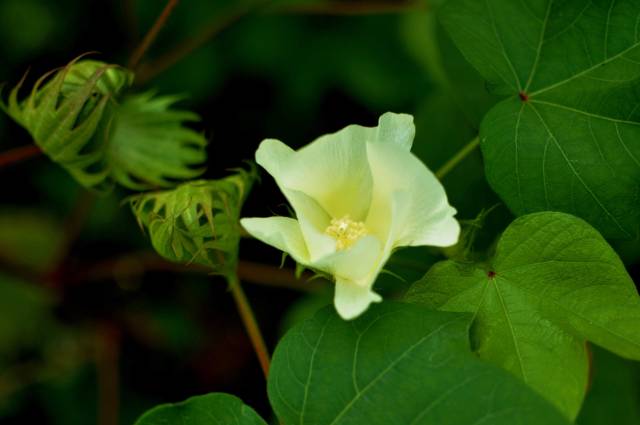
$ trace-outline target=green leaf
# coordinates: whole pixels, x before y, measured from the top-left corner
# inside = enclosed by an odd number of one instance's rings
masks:
[[[437,86],[434,91],[428,92],[415,113],[416,127],[421,130],[417,132],[412,151],[432,170],[438,170],[478,136],[481,121],[483,117],[499,99],[487,93],[484,79],[465,59],[437,20],[432,8],[437,8],[435,2],[429,1],[429,10],[422,13],[407,14],[404,18],[403,30],[407,46]],[[502,203],[486,181],[481,152],[477,150],[470,154],[442,178],[450,203],[458,210],[458,218],[474,218]],[[474,235],[473,240],[463,241],[464,231],[458,246],[447,250],[446,255],[450,256],[464,244],[466,254],[478,255],[495,240],[495,235],[504,230],[504,222],[510,222],[513,218],[507,208],[498,208]]]
[[[268,381],[268,394],[275,412],[284,424],[334,425],[347,424],[411,424],[458,425],[487,423],[496,424],[569,424],[559,413],[540,397],[500,369],[479,361],[469,352],[468,341],[469,316],[432,311],[419,306],[386,302],[375,306],[355,321],[344,321],[330,307],[322,310],[312,318],[293,328],[281,341],[275,351]]]
[[[640,214],[638,188],[640,181],[640,60],[640,3],[634,0],[563,1],[543,0],[516,1],[508,0],[450,0],[441,10],[441,20],[465,56],[483,75],[494,93],[508,97],[490,111],[484,119],[481,128],[481,147],[486,163],[487,178],[492,186],[517,215],[544,210],[558,210],[580,216],[600,230],[606,237],[623,238],[635,236],[639,233]]]
[[[464,142],[467,142],[477,135],[481,120],[488,110],[496,103],[497,99],[486,92],[484,80],[472,66],[468,63],[439,23],[432,9],[424,12],[407,14],[403,18],[402,32],[408,49],[419,62],[436,85],[435,90],[427,93],[428,98],[435,98],[448,109],[456,109],[456,114],[451,116],[451,120],[456,119],[456,126],[452,126],[444,120],[450,131],[446,134],[452,133],[456,136],[464,136]],[[446,137],[438,130],[432,131],[431,126],[442,127],[443,123],[430,117],[429,125],[422,126],[419,133],[430,132],[437,137]],[[438,156],[436,160],[439,166],[460,147],[454,147],[453,152],[441,152],[435,150],[430,154]],[[431,162],[426,165],[431,165],[434,158],[425,156],[423,160]],[[443,144],[442,148],[446,151],[452,148]],[[435,7],[430,0],[428,8]]]
[[[252,409],[246,405],[237,397],[222,393],[212,393],[204,395],[192,397],[181,403],[160,405],[148,411],[137,420],[134,425],[235,425],[266,425],[265,421]]]
[[[577,420],[577,425],[636,425],[640,423],[640,365],[623,359],[596,347],[593,353],[593,381]]]
[[[527,215],[516,220],[507,229],[498,243],[494,257],[486,264],[463,263],[448,261],[436,264],[423,279],[414,283],[405,300],[445,311],[473,313],[472,337],[473,348],[481,358],[499,365],[520,378],[554,403],[570,418],[575,418],[583,399],[587,385],[588,363],[584,340],[589,340],[624,357],[640,359],[640,301],[634,285],[617,255],[597,231],[580,219],[566,214],[546,212]]]
[[[241,170],[235,175],[219,180],[199,180],[183,184],[172,190],[146,193],[129,198],[131,208],[141,227],[148,232],[153,246],[160,255],[171,261],[188,264],[193,263],[210,267],[215,272],[226,275],[234,272],[236,266],[241,229],[239,223],[240,210],[255,176],[253,167],[249,172]]]

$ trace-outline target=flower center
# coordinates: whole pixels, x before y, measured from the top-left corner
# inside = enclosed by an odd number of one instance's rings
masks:
[[[349,215],[346,215],[339,219],[332,219],[329,226],[325,229],[325,234],[331,236],[336,239],[336,250],[343,250],[352,246],[355,242],[368,233],[364,223],[362,222],[352,220]]]

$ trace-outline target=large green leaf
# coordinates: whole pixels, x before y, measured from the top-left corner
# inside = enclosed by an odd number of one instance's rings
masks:
[[[472,338],[474,348],[480,357],[503,367],[523,380],[553,402],[569,417],[575,417],[583,400],[587,385],[588,363],[585,343],[587,339],[624,357],[640,360],[640,301],[634,285],[617,255],[597,231],[580,219],[563,213],[546,212],[527,215],[516,220],[507,229],[498,243],[495,255],[487,265],[447,261],[436,264],[423,279],[415,283],[407,294],[407,300],[445,311],[473,313]]]
[[[385,303],[375,306],[355,321],[343,321],[330,307],[322,310],[312,318],[293,328],[281,341],[274,354],[268,385],[269,399],[283,424],[335,425],[354,424],[430,424],[439,425],[490,424],[567,424],[566,420],[544,400],[508,374],[476,358],[469,352],[468,341],[469,316],[434,311],[410,304]]]
[[[253,410],[236,397],[228,394],[220,393],[211,393],[205,395],[193,397],[181,403],[160,405],[143,414],[133,425],[261,425],[266,425],[265,421]]]
[[[558,210],[578,215],[593,224],[608,238],[629,237],[638,234],[640,219],[640,56],[640,3],[635,0],[526,0],[450,0],[441,11],[441,20],[463,53],[488,81],[493,92],[508,97],[488,113],[481,127],[481,143],[489,183],[518,215],[543,210]]]

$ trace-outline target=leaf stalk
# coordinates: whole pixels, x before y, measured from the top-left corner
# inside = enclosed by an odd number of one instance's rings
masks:
[[[480,145],[480,141],[479,136],[468,143],[459,151],[452,157],[441,167],[436,171],[435,175],[440,181]]]

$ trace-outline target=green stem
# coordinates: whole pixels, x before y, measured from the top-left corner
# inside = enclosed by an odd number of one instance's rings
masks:
[[[253,311],[245,294],[242,288],[239,280],[236,274],[228,277],[231,292],[236,304],[243,323],[257,356],[265,377],[267,379],[270,365],[270,356]]]
[[[480,142],[479,137],[476,137],[466,145],[451,158],[441,167],[437,170],[435,174],[437,178],[441,180],[471,153],[479,146]]]

